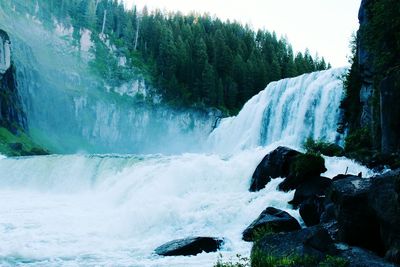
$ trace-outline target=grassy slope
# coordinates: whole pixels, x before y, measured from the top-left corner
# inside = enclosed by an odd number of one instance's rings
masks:
[[[38,155],[42,155],[49,154],[49,152],[41,148],[31,140],[29,136],[21,131],[15,135],[5,128],[0,127],[0,154],[8,156],[19,156]]]

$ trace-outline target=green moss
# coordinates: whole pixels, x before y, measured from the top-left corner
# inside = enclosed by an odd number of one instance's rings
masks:
[[[348,153],[355,153],[353,152],[363,153],[363,151],[370,151],[372,148],[372,141],[370,131],[366,128],[361,128],[356,130],[355,130],[346,137],[345,142],[345,152]]]
[[[293,162],[290,166],[290,174],[296,177],[308,177],[318,175],[325,172],[326,171],[324,158],[319,154],[313,153],[305,153],[307,154],[302,154],[298,155],[295,157]]]
[[[303,146],[307,153],[320,154],[322,154],[328,156],[343,156],[344,152],[343,148],[333,143],[326,142],[322,140],[314,140],[310,137],[304,142]]]
[[[316,266],[318,263],[318,259],[314,257],[306,255],[307,256],[301,256],[293,254],[294,255],[281,256],[277,256],[273,254],[267,254],[261,251],[257,250],[253,250],[251,254],[251,267],[265,267],[288,266]]]
[[[17,156],[40,155],[45,155],[50,153],[46,150],[41,148],[31,140],[31,138],[21,130],[18,130],[18,133],[16,134],[11,133],[9,130],[3,127],[0,127],[0,153],[9,156]]]
[[[263,238],[264,236],[275,233],[273,227],[264,225],[264,226],[257,227],[253,232],[252,236],[254,241],[257,241]]]
[[[341,257],[335,256],[327,255],[324,261],[320,262],[319,266],[322,267],[344,267],[348,266],[349,263],[347,259]]]

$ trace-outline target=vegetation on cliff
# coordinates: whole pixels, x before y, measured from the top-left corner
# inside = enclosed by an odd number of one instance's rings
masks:
[[[373,153],[380,152],[387,154],[399,151],[399,139],[400,130],[396,121],[400,115],[394,106],[390,107],[390,101],[394,101],[400,90],[400,85],[395,82],[400,70],[400,22],[399,18],[400,12],[400,2],[395,0],[381,0],[373,1],[363,0],[360,11],[360,29],[352,44],[353,50],[353,55],[350,62],[352,65],[345,82],[346,94],[342,104],[344,111],[344,119],[349,132],[346,142],[346,151],[361,160],[372,157]],[[368,98],[366,102],[362,104],[359,98]],[[386,79],[390,79],[389,86],[383,84]],[[368,86],[372,86],[372,93],[368,92]],[[372,110],[370,114],[362,109]],[[364,113],[368,114],[365,119]]]
[[[158,10],[150,12],[145,7],[141,12],[135,8],[127,11],[119,1],[103,0],[99,1],[65,0],[48,0],[36,2],[29,7],[19,7],[41,19],[45,19],[49,27],[54,27],[52,20],[55,16],[56,20],[74,27],[74,38],[81,39],[82,29],[88,29],[93,32],[92,39],[96,42],[95,61],[93,65],[108,80],[111,67],[117,63],[107,61],[100,40],[107,36],[116,47],[135,67],[139,67],[149,82],[158,88],[167,102],[181,106],[200,106],[217,107],[230,113],[236,113],[249,98],[263,89],[269,82],[318,70],[323,70],[329,67],[323,58],[312,57],[308,50],[303,53],[294,53],[290,44],[283,38],[279,39],[276,34],[261,30],[255,32],[249,27],[231,21],[224,22],[209,15],[170,13],[162,12]],[[119,74],[113,67],[112,76]],[[125,75],[120,75],[122,80]]]

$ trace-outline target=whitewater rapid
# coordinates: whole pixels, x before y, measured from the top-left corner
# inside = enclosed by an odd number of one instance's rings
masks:
[[[278,146],[283,145],[302,150],[301,145],[306,137],[323,138],[330,141],[337,141],[336,126],[339,115],[338,109],[343,87],[340,77],[346,69],[334,69],[275,82],[247,102],[238,116],[224,119],[210,135],[203,138],[207,140],[196,153],[169,155],[156,154],[140,155],[119,154],[89,155],[82,154],[8,158],[0,157],[0,266],[110,266],[161,267],[213,266],[221,254],[224,260],[234,260],[236,254],[249,256],[251,244],[241,240],[242,232],[266,207],[271,206],[285,210],[301,221],[298,213],[287,204],[294,192],[282,193],[275,188],[283,179],[275,179],[259,192],[248,192],[251,175],[263,157]],[[219,253],[205,253],[192,257],[161,257],[154,254],[155,248],[169,241],[192,236],[211,236],[225,238],[225,243]],[[373,175],[369,170],[345,158],[325,158],[328,171],[323,175],[329,177],[345,172],[367,176]],[[200,143],[195,135],[181,142]]]
[[[154,248],[170,240],[190,236],[211,236],[224,237],[226,241],[221,252],[225,259],[233,258],[237,254],[248,255],[252,244],[241,241],[241,232],[268,206],[273,206],[287,211],[299,219],[297,211],[293,211],[287,203],[293,196],[293,192],[285,193],[277,191],[276,187],[281,179],[273,180],[265,189],[255,193],[248,192],[250,178],[257,164],[267,152],[275,148],[277,144],[268,147],[246,150],[228,158],[213,154],[188,154],[177,156],[153,155],[149,156],[83,155],[45,156],[37,157],[0,159],[0,171],[2,178],[0,182],[0,266],[209,266],[213,266],[220,253],[201,254],[195,257],[160,257],[153,254]],[[348,165],[350,173],[367,172],[364,168],[345,159],[333,158],[328,163],[328,173],[343,172]]]

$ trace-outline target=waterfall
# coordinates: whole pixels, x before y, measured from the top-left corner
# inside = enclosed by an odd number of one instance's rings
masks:
[[[14,8],[4,9],[15,3],[24,8],[27,1],[19,0],[0,0],[0,27],[10,33],[13,59],[17,70],[18,87],[26,114],[30,133],[37,142],[43,144],[64,155],[11,158],[0,157],[0,213],[0,266],[158,266],[213,266],[221,252],[226,260],[234,259],[236,254],[249,255],[251,244],[241,240],[242,231],[268,206],[284,209],[299,220],[299,214],[287,204],[295,192],[280,192],[276,188],[282,179],[275,179],[259,192],[248,192],[252,173],[263,157],[279,145],[284,145],[299,148],[307,137],[335,142],[340,138],[336,132],[343,87],[341,77],[346,69],[336,69],[313,73],[275,82],[248,101],[237,116],[223,119],[211,133],[218,112],[189,109],[169,108],[157,102],[157,96],[149,104],[136,96],[151,93],[151,88],[139,74],[122,85],[113,86],[90,69],[91,51],[91,33],[83,29],[79,47],[71,42],[71,30],[54,21],[47,25],[30,16],[19,13]],[[154,249],[165,242],[190,236],[212,236],[224,238],[225,242],[218,253],[203,253],[194,257],[160,257],[153,254]],[[349,160],[342,158],[326,158],[327,171],[323,176],[330,177],[343,172],[369,174],[368,170]],[[120,66],[126,65],[126,58],[119,58]]]
[[[224,237],[226,241],[221,252],[225,259],[234,258],[236,254],[249,255],[251,244],[241,240],[241,233],[259,214],[267,206],[273,206],[287,211],[299,219],[299,214],[286,203],[293,197],[293,192],[286,193],[275,190],[281,179],[274,179],[265,189],[255,193],[248,192],[249,180],[254,169],[263,156],[275,146],[262,149],[246,150],[228,158],[213,154],[187,154],[178,156],[78,155],[49,156],[0,159],[0,214],[0,266],[144,266],[188,266],[211,267],[217,260],[219,253],[204,253],[194,257],[158,257],[153,254],[154,248],[171,240],[189,236],[213,236]],[[327,162],[330,175],[334,175],[349,165],[349,172],[367,171],[356,164],[340,159],[335,159]]]
[[[247,102],[237,116],[223,119],[220,124],[210,135],[208,142],[213,151],[227,153],[270,144],[280,141],[288,145],[299,147],[308,137],[333,142],[337,142],[339,137],[336,129],[340,113],[339,106],[342,98],[343,84],[341,79],[345,73],[346,68],[340,68],[306,74],[295,78],[285,79],[270,84],[262,91]]]

